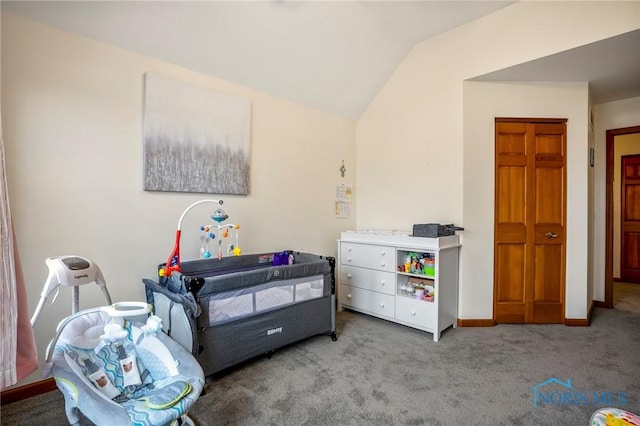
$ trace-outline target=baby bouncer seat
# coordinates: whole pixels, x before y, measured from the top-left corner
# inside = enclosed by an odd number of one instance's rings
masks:
[[[201,393],[204,385],[204,373],[196,359],[187,351],[163,332],[161,319],[151,314],[151,306],[143,302],[124,302],[112,304],[101,271],[90,260],[77,256],[63,256],[46,259],[50,272],[31,324],[35,324],[46,299],[60,285],[73,286],[73,313],[58,324],[55,336],[47,346],[43,377],[52,376],[64,396],[66,417],[71,425],[80,425],[80,412],[96,425],[122,425],[151,426],[193,424],[187,413]],[[95,282],[103,291],[109,305],[78,311],[78,298],[77,285]]]
[[[191,354],[161,331],[159,317],[151,316],[144,325],[124,319],[121,311],[137,306],[137,302],[126,302],[109,306],[84,310],[72,315],[61,322],[56,335],[47,348],[47,358],[43,371],[45,377],[53,376],[64,397],[66,414],[70,424],[78,425],[80,421],[78,410],[96,425],[124,425],[128,424],[146,426],[193,424],[186,414],[201,393],[204,385],[204,374],[199,364]],[[134,316],[143,313],[135,310],[126,316]],[[143,304],[142,310],[149,312],[151,306]]]

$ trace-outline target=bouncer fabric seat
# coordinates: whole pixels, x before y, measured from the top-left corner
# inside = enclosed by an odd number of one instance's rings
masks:
[[[47,349],[47,361],[43,370],[45,377],[52,376],[64,396],[66,414],[70,424],[76,425],[80,423],[79,411],[96,425],[126,425],[155,426],[179,424],[193,424],[186,414],[202,392],[204,384],[204,375],[201,367],[191,354],[161,331],[151,332],[142,323],[133,323],[122,318],[114,318],[96,308],[77,313],[63,321],[58,327],[58,333]],[[122,361],[122,352],[135,355],[139,376],[138,384],[132,385],[126,381]],[[119,322],[121,335],[117,342],[108,343],[104,341],[105,326]],[[109,393],[100,388],[108,383]]]

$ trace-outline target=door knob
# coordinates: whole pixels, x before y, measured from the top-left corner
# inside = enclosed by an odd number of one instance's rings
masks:
[[[549,232],[545,233],[545,236],[549,238],[557,238],[558,236],[558,234],[552,232]]]

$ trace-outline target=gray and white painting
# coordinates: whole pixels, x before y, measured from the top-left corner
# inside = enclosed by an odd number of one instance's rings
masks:
[[[250,147],[250,104],[248,100],[221,93],[205,88],[197,87],[151,73],[145,73],[143,142],[144,146],[144,189],[151,191],[164,191],[246,195],[249,191]]]

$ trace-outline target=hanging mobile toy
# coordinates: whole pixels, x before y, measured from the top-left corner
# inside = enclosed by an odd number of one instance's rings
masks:
[[[180,242],[182,222],[187,213],[193,208],[198,205],[206,203],[213,203],[221,205],[224,204],[222,200],[205,199],[196,202],[187,207],[183,212],[179,219],[175,239],[174,247],[168,258],[164,268],[159,270],[159,276],[170,276],[173,271],[181,271],[180,256]],[[227,215],[221,209],[217,209],[214,215]]]
[[[218,230],[220,230],[220,223],[227,219],[229,217],[228,216],[223,210],[219,208],[214,213],[211,217],[214,221],[218,222]],[[218,236],[218,259],[222,259],[222,251],[221,246],[222,240],[220,234]]]
[[[239,243],[239,237],[238,233],[239,225],[233,224],[220,224],[229,217],[222,209],[217,209],[211,217],[217,224],[204,225],[200,227],[202,233],[200,237],[201,242],[200,257],[204,259],[207,259],[211,258],[211,253],[209,249],[209,242],[215,239],[216,235],[211,231],[217,227],[218,233],[218,259],[223,258],[222,239],[231,237],[231,232],[235,230],[235,244],[231,243],[227,246],[227,255],[233,255],[238,256],[241,254],[241,250],[238,245]]]
[[[223,229],[222,234],[221,233],[222,238],[230,238],[231,232],[235,230],[235,245],[233,242],[228,244],[227,249],[227,254],[230,255],[238,256],[241,254],[241,250],[239,247],[239,232],[238,230],[240,226],[235,224],[225,224],[218,227],[219,229]]]
[[[240,256],[241,254],[241,250],[239,246],[239,225],[234,225],[235,233],[235,246],[230,246],[234,256]]]
[[[200,237],[201,242],[202,246],[200,250],[200,258],[207,259],[211,257],[211,253],[209,250],[208,244],[210,240],[215,238],[215,234],[213,232],[209,232],[210,230],[210,226],[201,226],[201,230],[204,233]]]

